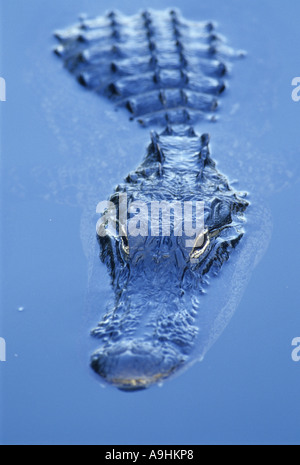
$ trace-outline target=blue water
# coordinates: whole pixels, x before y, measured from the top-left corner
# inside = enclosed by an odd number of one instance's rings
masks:
[[[213,156],[230,179],[238,179],[240,189],[250,191],[252,201],[261,203],[273,229],[268,248],[252,275],[241,302],[229,325],[203,361],[163,386],[131,394],[100,386],[88,369],[89,329],[98,321],[109,287],[109,280],[104,266],[99,273],[103,294],[99,299],[99,313],[86,310],[89,257],[89,215],[81,216],[83,211],[94,211],[97,200],[105,199],[128,172],[137,166],[149,141],[149,132],[129,123],[126,114],[114,112],[109,103],[81,89],[52,53],[52,31],[73,23],[81,11],[93,16],[105,12],[107,4],[101,0],[43,1],[1,0],[1,47],[0,74],[7,82],[7,102],[0,102],[1,120],[1,305],[0,336],[5,338],[7,346],[7,362],[0,362],[1,441],[5,444],[254,444],[300,443],[300,409],[299,396],[300,364],[291,360],[291,340],[300,335],[298,226],[300,221],[299,190],[300,165],[298,132],[300,104],[291,100],[291,80],[300,74],[298,51],[300,3],[296,1],[214,0],[209,2],[151,1],[152,8],[178,6],[187,19],[215,19],[233,47],[247,50],[247,58],[234,64],[228,92],[222,101],[219,123],[208,128],[212,136]],[[145,1],[113,1],[109,4],[130,15],[149,4]]]

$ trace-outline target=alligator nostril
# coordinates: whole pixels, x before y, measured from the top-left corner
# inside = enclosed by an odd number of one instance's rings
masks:
[[[107,348],[98,350],[92,355],[90,364],[95,373],[105,380],[108,383],[122,390],[129,391],[144,389],[168,377],[182,365],[184,359],[171,347],[159,345],[155,346],[151,343],[137,340],[125,343],[115,344],[120,346],[123,350],[116,350]]]

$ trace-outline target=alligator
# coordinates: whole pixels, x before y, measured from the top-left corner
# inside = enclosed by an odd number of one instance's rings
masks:
[[[114,304],[91,333],[102,345],[91,355],[90,366],[105,382],[125,391],[135,391],[159,383],[181,371],[195,359],[201,359],[209,346],[221,309],[206,309],[202,302],[209,287],[213,293],[213,282],[230,261],[237,260],[240,244],[244,239],[245,212],[249,204],[246,199],[247,193],[236,192],[224,175],[218,171],[210,152],[209,134],[196,134],[194,126],[206,120],[215,121],[219,97],[226,88],[225,80],[231,58],[241,55],[224,44],[224,38],[217,34],[215,23],[189,21],[183,18],[178,10],[163,11],[147,10],[129,17],[115,11],[93,19],[82,17],[76,25],[54,33],[60,44],[54,50],[62,59],[66,67],[84,87],[111,100],[117,108],[126,108],[130,113],[130,118],[143,126],[152,127],[151,140],[144,160],[113,192],[97,226],[97,238],[100,248],[100,258],[108,268],[114,293]],[[202,202],[203,228],[195,233],[192,241],[187,242],[187,229],[175,213],[178,204]],[[154,203],[159,209],[157,234],[151,234],[148,214]],[[170,215],[169,233],[161,226],[165,208]],[[191,208],[192,224],[197,220],[197,210]],[[135,219],[135,233],[130,232],[129,222]],[[207,323],[207,311],[212,313],[212,324]],[[142,222],[147,231],[142,233]],[[225,317],[222,328],[227,322]]]

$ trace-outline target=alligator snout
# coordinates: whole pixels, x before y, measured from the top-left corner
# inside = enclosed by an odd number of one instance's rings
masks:
[[[134,340],[130,341],[123,341],[108,347],[100,349],[93,354],[91,358],[91,367],[96,373],[108,383],[124,391],[134,391],[144,389],[169,377],[173,372],[177,371],[184,361],[183,356],[178,353],[171,345],[164,346],[146,341],[140,340]]]

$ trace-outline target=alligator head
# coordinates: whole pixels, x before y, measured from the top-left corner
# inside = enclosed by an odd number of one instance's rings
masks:
[[[124,185],[118,186],[98,224],[98,236],[101,252],[100,256],[109,269],[115,294],[114,306],[108,311],[92,334],[101,341],[102,345],[91,357],[91,366],[104,380],[124,390],[142,389],[167,378],[186,365],[203,335],[203,329],[198,318],[201,307],[201,299],[210,278],[218,273],[243,235],[243,213],[248,203],[229,186],[225,177],[218,172],[209,153],[207,135],[200,137],[189,129],[176,133],[168,128],[160,135],[154,134],[145,160],[135,172],[128,176]],[[202,213],[202,222],[192,238],[186,225],[199,220],[199,212]],[[199,203],[202,209],[192,208],[190,222],[185,208],[193,203]],[[187,163],[180,163],[179,157]]]

